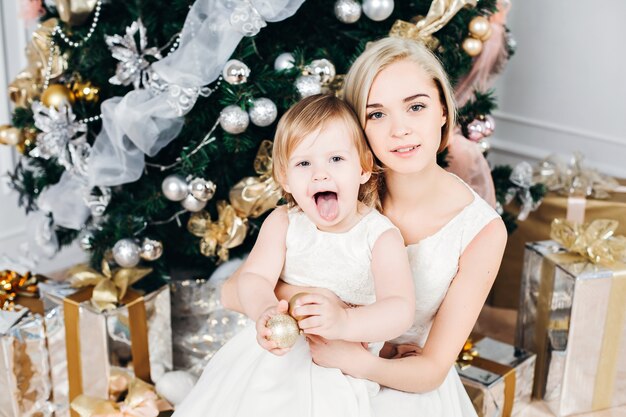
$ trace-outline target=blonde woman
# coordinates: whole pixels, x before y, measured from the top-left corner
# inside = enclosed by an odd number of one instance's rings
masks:
[[[353,377],[374,381],[384,387],[372,401],[376,417],[427,416],[464,417],[476,414],[454,368],[454,363],[479,314],[497,273],[505,246],[507,234],[500,216],[459,178],[437,166],[436,155],[444,149],[455,125],[455,104],[447,77],[439,61],[423,44],[411,40],[387,38],[373,43],[352,65],[345,82],[345,99],[357,114],[373,153],[383,169],[383,180],[380,185],[382,211],[399,229],[404,239],[415,285],[416,307],[414,322],[408,332],[386,344],[380,356],[373,355],[359,343],[323,339],[315,334],[315,325],[301,320],[300,327],[306,332],[314,362],[324,367],[336,368]],[[338,302],[330,294],[323,292],[311,296],[299,314],[315,312],[315,306]],[[224,286],[222,298],[226,306],[241,310],[234,286],[238,279],[237,274]],[[278,298],[289,299],[290,295],[303,289],[280,284],[277,289]]]

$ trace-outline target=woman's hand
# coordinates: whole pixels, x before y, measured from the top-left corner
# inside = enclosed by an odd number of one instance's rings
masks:
[[[314,363],[323,367],[340,369],[344,373],[356,377],[363,377],[358,375],[360,370],[363,370],[364,364],[369,358],[373,357],[370,352],[366,349],[367,343],[349,342],[342,340],[328,340],[316,335],[307,335],[307,340]]]
[[[316,335],[331,340],[340,339],[347,325],[348,317],[345,307],[346,305],[335,296],[331,298],[321,294],[308,294],[297,299],[296,306],[293,311],[295,316],[305,316],[305,318],[300,320],[298,324],[305,334],[310,335]]]
[[[271,335],[271,330],[267,327],[267,323],[270,318],[278,314],[287,314],[288,308],[288,303],[284,300],[280,300],[276,306],[272,306],[268,308],[261,314],[256,322],[257,340],[258,344],[264,349],[278,356],[282,356],[290,350],[290,348],[279,348],[275,342],[269,339]]]

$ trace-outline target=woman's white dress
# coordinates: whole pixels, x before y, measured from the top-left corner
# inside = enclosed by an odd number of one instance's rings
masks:
[[[459,260],[464,250],[479,232],[490,222],[499,216],[491,206],[470,189],[475,199],[436,233],[407,248],[416,290],[416,311],[414,325],[402,336],[394,340],[395,343],[411,343],[424,347],[435,316],[458,269]],[[383,387],[377,395],[371,400],[375,417],[476,417],[476,413],[454,367],[452,367],[442,385],[434,391],[419,394],[403,392]]]
[[[279,357],[264,350],[256,343],[256,328],[252,325],[243,330],[221,348],[209,362],[198,382],[181,405],[177,406],[174,416],[179,417],[364,417],[373,416],[371,400],[379,392],[379,386],[373,382],[344,375],[338,369],[324,368],[313,364],[307,343],[302,336],[287,354]],[[348,303],[364,305],[375,302],[374,282],[370,269],[372,249],[379,236],[395,226],[385,217],[375,210],[370,211],[355,226],[345,233],[329,233],[321,231],[300,211],[290,210],[286,242],[287,249],[285,263],[281,278],[288,284],[328,288]],[[370,350],[376,355],[382,344],[370,344]]]

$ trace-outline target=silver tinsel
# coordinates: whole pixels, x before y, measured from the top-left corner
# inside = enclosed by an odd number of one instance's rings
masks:
[[[234,105],[229,105],[223,109],[220,115],[219,122],[221,127],[227,132],[233,134],[238,134],[244,132],[247,128],[249,124],[249,117],[248,113],[243,110],[238,106]]]
[[[295,59],[292,53],[288,52],[284,52],[277,57],[274,62],[274,69],[277,71],[282,71],[290,69],[294,67]]]
[[[297,78],[295,82],[295,86],[299,93],[302,98],[321,93],[322,89],[321,83],[319,77],[314,75],[302,75]]]
[[[363,12],[366,16],[372,20],[377,21],[381,21],[386,19],[393,13],[394,7],[394,0],[364,0],[362,6]]]
[[[87,129],[86,125],[76,122],[76,117],[73,113],[71,108],[66,106],[58,110],[46,107],[36,100],[32,105],[33,115],[36,127],[43,132],[37,135],[36,146],[29,152],[29,156],[45,159],[56,158],[59,164],[67,170],[75,170],[80,173],[86,172],[87,160],[90,149],[85,136]]]
[[[128,239],[122,239],[117,242],[112,249],[113,257],[116,263],[122,267],[135,267],[139,263],[140,259],[140,249],[138,244],[132,239],[126,238]]]
[[[225,81],[232,85],[236,85],[246,83],[251,71],[248,66],[244,63],[236,59],[231,59],[226,63],[222,72],[222,76]]]
[[[310,75],[314,75],[318,76],[322,85],[325,85],[331,82],[335,78],[336,72],[334,64],[326,59],[316,59],[304,68]]]
[[[334,6],[334,12],[337,19],[343,23],[350,24],[357,22],[361,16],[362,11],[361,6],[357,1],[353,0],[337,0]]]
[[[251,122],[255,125],[261,127],[265,127],[271,125],[276,119],[278,112],[277,108],[273,101],[268,98],[259,98],[253,100],[252,106],[249,110],[249,114]]]
[[[159,49],[155,47],[147,48],[147,42],[146,28],[139,19],[126,28],[126,34],[123,36],[117,35],[109,36],[105,36],[105,41],[112,53],[112,57],[120,61],[117,66],[115,75],[108,80],[111,84],[128,86],[132,83],[135,89],[148,85],[150,81],[150,68],[151,62],[146,58],[150,56],[157,60],[162,58]],[[137,45],[136,35],[138,34],[139,43]]]

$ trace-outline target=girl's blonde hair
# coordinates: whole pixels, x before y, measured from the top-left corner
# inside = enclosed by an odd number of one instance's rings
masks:
[[[355,61],[346,75],[344,87],[344,99],[356,112],[362,127],[365,128],[366,120],[366,109],[369,93],[375,77],[384,69],[395,62],[406,59],[418,64],[432,79],[438,89],[440,101],[446,113],[446,121],[441,130],[441,140],[438,153],[444,150],[456,124],[456,105],[449,81],[440,61],[423,43],[413,40],[391,37],[387,37],[371,43],[367,48]]]
[[[373,155],[368,145],[363,131],[356,116],[350,107],[342,100],[330,94],[317,94],[303,99],[290,108],[281,118],[278,124],[275,136],[272,154],[273,160],[273,177],[277,182],[283,184],[285,177],[289,159],[295,149],[307,135],[324,128],[325,124],[332,120],[337,120],[343,122],[350,133],[354,144],[358,151],[361,167],[363,171],[372,173],[371,178],[364,184],[360,186],[358,199],[368,206],[373,207],[378,204],[377,181],[378,173],[375,169]],[[292,196],[283,190],[283,195],[291,207],[296,205]]]

